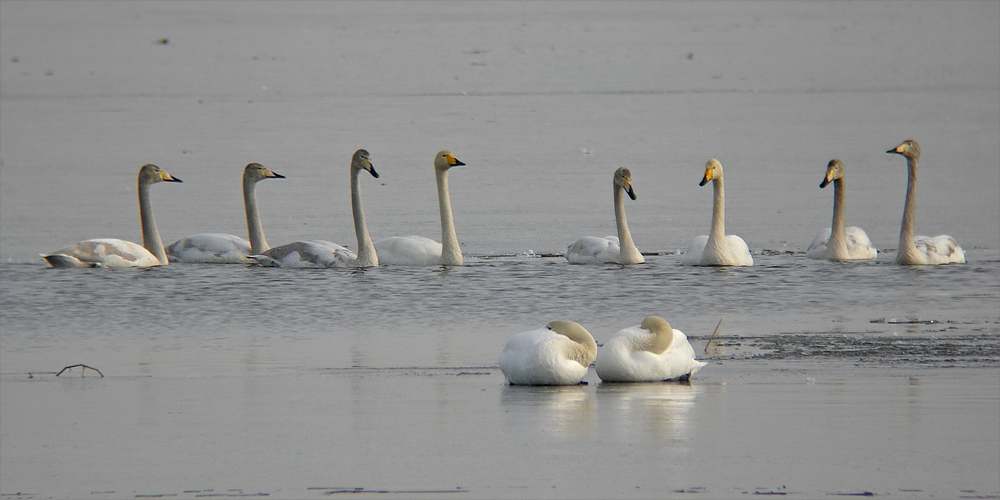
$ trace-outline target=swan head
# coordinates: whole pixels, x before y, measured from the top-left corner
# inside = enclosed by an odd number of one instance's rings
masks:
[[[146,164],[141,167],[138,177],[139,183],[148,185],[151,184],[164,181],[171,182],[183,182],[178,178],[174,177],[164,170],[157,166],[150,164]]]
[[[375,178],[379,178],[379,175],[376,171],[371,161],[369,152],[364,149],[359,149],[353,154],[351,166],[352,171],[359,170],[363,170],[367,171]]]
[[[614,183],[616,187],[624,190],[632,200],[636,200],[636,196],[632,187],[631,174],[630,169],[623,167],[616,169],[614,176]]]
[[[918,143],[913,140],[906,140],[893,149],[886,151],[886,153],[893,154],[898,154],[910,159],[917,160],[920,156],[920,149]]]
[[[276,173],[258,163],[251,163],[245,166],[244,179],[252,182],[256,182],[268,178],[285,178],[285,176]]]
[[[434,163],[435,169],[439,171],[446,171],[452,167],[457,166],[464,166],[466,164],[457,159],[449,150],[442,150],[435,155]]]
[[[649,316],[642,321],[641,328],[648,330],[653,334],[653,339],[647,350],[655,354],[661,354],[671,345],[673,338],[673,330],[670,324],[663,318],[656,316]]]
[[[824,180],[823,180],[819,186],[821,188],[825,188],[830,183],[836,180],[844,177],[844,166],[839,159],[832,159],[828,164]]]
[[[572,353],[572,358],[579,362],[584,366],[588,366],[593,362],[596,357],[597,351],[597,345],[592,335],[581,324],[571,321],[552,321],[545,327],[558,334],[563,335],[580,345],[576,352]]]
[[[705,172],[703,178],[699,184],[699,186],[703,186],[709,182],[717,179],[721,179],[723,174],[721,163],[715,159],[711,159],[706,163]]]

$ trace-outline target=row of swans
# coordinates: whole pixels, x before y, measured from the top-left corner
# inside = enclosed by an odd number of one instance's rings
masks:
[[[402,265],[462,265],[463,258],[455,230],[448,185],[448,172],[452,167],[466,165],[446,150],[437,153],[433,162],[437,184],[443,243],[421,236],[390,237],[373,243],[366,226],[360,191],[360,175],[363,170],[379,178],[367,150],[361,149],[353,154],[350,170],[352,207],[358,253],[326,240],[298,241],[270,249],[264,236],[255,194],[256,183],[263,179],[284,177],[257,163],[247,165],[242,179],[249,241],[230,234],[208,233],[190,236],[164,247],[157,231],[149,197],[149,185],[163,181],[182,182],[154,165],[145,165],[139,170],[138,185],[143,245],[116,239],[88,239],[42,257],[53,267],[144,267],[178,262],[193,263],[246,263],[250,258],[262,265],[280,267],[369,267],[381,264]],[[921,152],[916,141],[908,140],[888,152],[907,158],[908,182],[896,262],[903,265],[965,263],[964,252],[952,236],[913,236],[917,166]],[[722,165],[717,159],[707,161],[700,187],[712,181],[714,197],[710,234],[696,237],[681,261],[687,265],[716,266],[752,266],[753,260],[746,242],[738,236],[725,234],[725,200]],[[641,263],[645,260],[633,241],[625,215],[624,198],[636,199],[630,169],[622,167],[613,172],[613,195],[617,236],[581,238],[568,247],[565,256],[568,262],[582,264],[616,263],[628,265]],[[874,259],[878,251],[861,228],[845,226],[845,175],[843,162],[835,159],[829,162],[821,188],[834,183],[833,225],[820,233],[808,247],[807,256],[816,259],[840,260]]]
[[[672,328],[664,318],[649,315],[640,325],[620,330],[599,349],[592,335],[580,324],[570,321],[553,321],[544,328],[515,335],[507,342],[499,359],[499,366],[507,381],[515,385],[572,385],[580,383],[586,375],[590,365],[594,362],[597,375],[605,382],[654,382],[689,378],[707,363],[696,360],[694,351],[683,332]]]

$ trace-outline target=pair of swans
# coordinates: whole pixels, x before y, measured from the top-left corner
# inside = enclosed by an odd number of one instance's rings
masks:
[[[571,321],[555,321],[548,324],[545,328],[516,335],[507,342],[499,360],[499,366],[508,382],[515,385],[571,385],[581,383],[591,363],[596,361],[595,369],[603,382],[652,382],[688,378],[706,364],[695,359],[694,351],[683,332],[673,329],[665,319],[655,316],[644,318],[642,325],[624,329],[615,334],[599,351],[593,336],[579,324]]]
[[[150,185],[161,182],[183,182],[157,166],[148,163],[140,168],[138,176],[138,194],[140,218],[143,241],[142,245],[119,239],[91,239],[80,242],[41,257],[53,267],[148,267],[169,264],[153,215],[149,191]]]
[[[628,195],[633,201],[637,198],[633,189],[631,171],[627,168],[623,167],[616,170],[613,177],[613,194],[615,214],[618,237],[612,236],[603,237],[585,236],[568,246],[565,256],[570,263],[587,264],[616,263],[626,265],[642,263],[646,261],[633,242],[627,223],[624,206],[624,194]]]

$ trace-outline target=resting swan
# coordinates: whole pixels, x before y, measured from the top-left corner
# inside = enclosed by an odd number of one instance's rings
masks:
[[[465,166],[450,151],[444,150],[435,155],[434,164],[438,194],[442,233],[442,243],[438,243],[428,238],[419,236],[391,237],[375,242],[375,248],[383,264],[398,265],[436,265],[457,266],[463,264],[463,258],[454,226],[448,184],[448,170],[455,166]]]
[[[587,236],[579,239],[568,247],[566,255],[567,260],[572,263],[585,264],[615,263],[628,265],[641,263],[645,261],[643,257],[633,242],[627,223],[624,206],[624,192],[633,200],[637,199],[632,187],[630,169],[623,167],[615,171],[613,179],[613,194],[618,237],[599,237]]]
[[[227,263],[246,264],[248,256],[260,253],[270,248],[265,239],[255,194],[256,183],[266,178],[286,178],[257,163],[250,163],[245,167],[242,182],[246,218],[250,241],[231,234],[219,233],[203,233],[184,238],[167,246],[165,250],[171,262],[178,263]]]
[[[515,335],[508,341],[499,359],[499,365],[506,379],[513,385],[571,385],[580,383],[586,374],[597,353],[597,345],[591,334],[579,324],[571,321],[552,321],[545,328]]]
[[[598,353],[595,366],[598,376],[605,382],[650,382],[677,379],[685,380],[707,364],[696,360],[694,351],[687,338],[680,330],[673,329],[665,319],[655,316],[648,316],[639,327],[632,327],[621,330],[605,343]]]
[[[735,235],[725,235],[724,219],[725,205],[725,198],[723,184],[723,170],[721,165],[716,159],[712,159],[707,162],[704,177],[698,186],[703,186],[710,181],[713,181],[714,195],[714,201],[711,231],[709,235],[698,236],[693,240],[689,250],[683,259],[683,263],[689,265],[716,266],[753,266],[753,260],[747,245],[743,239]]]
[[[350,167],[352,208],[356,235],[359,249],[357,255],[340,245],[324,240],[314,240],[294,242],[270,249],[250,257],[263,265],[273,267],[371,267],[378,266],[379,262],[365,223],[360,190],[360,172],[366,171],[376,178],[380,177],[370,160],[370,155],[365,149],[359,149],[354,153]]]
[[[820,259],[838,261],[868,259],[875,259],[877,255],[877,250],[864,230],[857,227],[845,227],[845,215],[846,211],[845,194],[845,172],[843,163],[838,159],[833,159],[828,164],[825,176],[819,187],[824,189],[830,182],[834,183],[834,198],[832,226],[820,232],[809,246],[807,250],[807,258]]]
[[[917,172],[920,150],[918,143],[912,140],[906,140],[895,148],[887,151],[886,153],[903,155],[907,160],[908,178],[905,205],[901,226],[899,243],[895,263],[902,265],[932,265],[954,263],[965,263],[964,251],[953,237],[946,235],[940,235],[932,238],[925,236],[913,236],[913,229],[915,214],[915,203]]]
[[[135,243],[118,239],[96,239],[86,240],[59,250],[49,255],[41,256],[53,267],[146,267],[169,264],[166,256],[153,214],[149,194],[149,185],[163,181],[174,182],[183,182],[156,166],[149,163],[141,167],[138,176],[138,196],[143,242],[142,246]]]

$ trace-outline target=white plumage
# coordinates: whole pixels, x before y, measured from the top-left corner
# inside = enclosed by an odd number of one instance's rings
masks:
[[[716,159],[712,159],[707,162],[704,176],[699,185],[703,186],[710,181],[713,181],[714,195],[714,200],[711,229],[710,234],[696,237],[682,260],[685,265],[719,266],[753,266],[753,260],[746,242],[738,236],[725,234],[724,218],[725,214],[725,200],[722,165]]]
[[[875,259],[877,255],[877,250],[864,230],[857,227],[845,227],[846,208],[845,171],[843,163],[837,159],[833,159],[828,164],[824,179],[819,188],[823,188],[832,182],[834,186],[834,197],[832,225],[819,233],[807,249],[807,258],[841,261],[848,260]]]
[[[660,317],[650,316],[645,319],[640,326],[632,327],[621,330],[602,346],[598,353],[595,366],[598,376],[605,382],[649,382],[688,378],[706,364],[695,359],[694,351],[683,332],[672,328],[667,321]]]
[[[512,385],[570,385],[580,383],[585,376],[597,352],[597,345],[590,333],[578,323],[567,321],[553,321],[544,328],[515,335],[507,343],[499,359],[499,365],[505,377]]]
[[[569,262],[577,264],[599,264],[604,263],[637,264],[645,261],[633,241],[628,227],[624,209],[624,193],[635,201],[636,197],[632,186],[631,173],[629,169],[622,167],[615,171],[613,179],[613,196],[618,236],[597,237],[591,236],[582,237],[567,248],[566,258]]]

